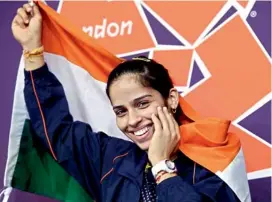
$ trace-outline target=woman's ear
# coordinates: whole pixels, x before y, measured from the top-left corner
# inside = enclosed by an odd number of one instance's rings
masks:
[[[167,101],[169,110],[174,111],[176,111],[177,108],[179,103],[179,94],[176,88],[171,88],[169,92],[169,96]]]

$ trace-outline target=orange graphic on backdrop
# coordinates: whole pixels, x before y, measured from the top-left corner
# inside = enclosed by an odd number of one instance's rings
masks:
[[[248,0],[237,0],[238,3],[242,5],[240,6],[244,6],[242,7],[246,8],[248,4]]]
[[[154,47],[154,44],[140,15],[135,4],[130,1],[126,2],[90,1],[64,1],[62,7],[61,14],[78,26],[91,36],[97,39],[98,43],[111,52],[115,54],[119,54],[133,51],[143,49]]]
[[[213,116],[234,120],[250,108],[271,91],[270,83],[271,75],[270,63],[245,25],[238,15],[221,28],[213,35],[195,49],[212,76],[188,94],[184,98],[191,103],[193,107],[204,115]],[[118,36],[113,38],[109,37],[98,39],[98,43],[115,54],[155,47],[148,32],[134,3],[130,2],[64,2],[61,14],[66,16],[73,22],[81,27],[87,25],[101,24],[103,18],[107,18],[108,22],[114,21],[118,23],[123,21],[134,20],[136,28],[133,30],[131,35]],[[145,3],[149,6],[181,35],[191,43],[195,41],[225,4],[225,1],[196,2],[192,1],[168,2],[154,2],[146,1]],[[271,148],[257,140],[235,126],[231,126],[230,130],[238,134],[241,140],[246,160],[247,168],[248,172],[265,169],[271,167]],[[174,80],[176,86],[186,86],[191,63],[192,50],[174,50],[160,51],[159,49],[154,52],[154,59],[166,66]],[[237,0],[245,8],[249,2]]]
[[[152,9],[170,25],[182,36],[188,41],[189,41],[192,45],[208,25],[211,21],[221,9],[227,0],[223,0],[221,1],[210,1],[206,2],[202,1],[179,1],[175,2],[171,1],[156,2],[150,1],[145,1],[146,4]]]
[[[261,142],[249,135],[245,132],[238,128],[234,126],[231,126],[229,130],[240,136],[239,137],[242,145],[242,146],[246,164],[247,172],[251,172],[268,168],[272,167],[271,166],[271,148],[265,145]]]
[[[271,67],[269,61],[259,47],[240,17],[237,16],[208,39],[196,49],[212,76],[200,86],[186,96],[186,99],[198,110],[207,115],[223,117],[234,120],[266,95],[271,91],[270,83],[271,73]],[[267,146],[262,145],[263,149],[256,150],[257,143],[255,145],[249,144],[247,148],[244,143],[245,153],[248,163],[248,171],[252,171],[269,167],[271,162],[270,157],[270,151]],[[262,163],[256,165],[256,159],[250,159],[257,155]],[[213,102],[212,109],[205,106],[210,106]],[[250,151],[249,147],[256,149]],[[251,155],[253,151],[256,155]],[[243,131],[238,133],[242,135]]]
[[[165,66],[169,71],[170,75],[173,80],[174,84],[177,86],[187,86],[187,82],[189,74],[192,57],[192,50],[173,50],[161,51],[157,50],[159,51],[154,51],[153,59],[156,60]]]

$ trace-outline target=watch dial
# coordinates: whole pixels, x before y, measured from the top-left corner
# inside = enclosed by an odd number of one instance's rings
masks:
[[[175,165],[174,162],[167,160],[166,159],[166,164],[169,169],[174,170],[175,169]]]

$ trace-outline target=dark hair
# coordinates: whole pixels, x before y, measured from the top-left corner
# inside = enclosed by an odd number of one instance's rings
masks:
[[[164,99],[167,99],[169,96],[170,89],[174,87],[173,83],[170,77],[167,69],[162,65],[153,60],[149,59],[144,56],[139,57],[131,59],[133,60],[128,60],[124,62],[119,64],[116,68],[113,69],[108,78],[106,89],[106,93],[109,99],[110,99],[109,91],[112,83],[122,76],[128,74],[135,75],[136,77],[143,86],[152,88],[160,93]],[[175,118],[179,123],[178,118],[182,112],[179,104],[175,116]]]

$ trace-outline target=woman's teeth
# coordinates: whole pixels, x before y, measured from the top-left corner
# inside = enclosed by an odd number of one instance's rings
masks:
[[[146,133],[149,129],[149,127],[146,127],[138,131],[134,132],[134,135],[139,136],[140,136]]]

